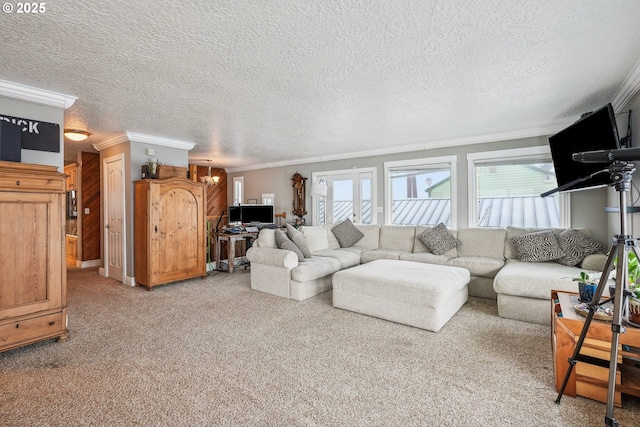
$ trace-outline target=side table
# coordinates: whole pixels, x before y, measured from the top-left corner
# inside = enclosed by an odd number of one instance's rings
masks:
[[[573,397],[579,395],[606,403],[607,399],[610,355],[611,347],[611,322],[593,319],[591,323],[577,361],[563,393]],[[574,354],[575,347],[583,328],[586,317],[577,313],[574,307],[578,304],[578,294],[554,290],[551,294],[551,335],[556,391],[560,390],[569,365],[568,359]],[[620,347],[618,354],[618,370],[616,378],[615,406],[621,406],[621,393],[640,397],[640,329],[629,325],[623,320],[626,332],[619,335]]]

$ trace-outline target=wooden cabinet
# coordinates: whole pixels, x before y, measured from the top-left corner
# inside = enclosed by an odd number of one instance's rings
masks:
[[[66,182],[66,190],[68,191],[73,190],[77,190],[78,186],[78,168],[76,164],[68,165],[64,167],[64,173],[68,176]]]
[[[77,237],[68,235],[66,237],[66,256],[74,260],[77,259]]]
[[[607,399],[609,371],[609,362],[611,351],[611,322],[593,319],[575,365],[563,394],[574,396],[579,395],[606,403]],[[578,294],[552,290],[551,302],[552,308],[552,346],[556,391],[560,390],[569,365],[568,359],[573,356],[576,343],[582,331],[585,317],[577,314],[574,308],[577,303]],[[615,406],[621,406],[621,394],[628,394],[640,397],[640,368],[636,364],[640,357],[640,330],[625,323],[626,333],[620,334],[616,378],[616,390],[614,400]]]
[[[170,178],[162,180],[141,180],[135,182],[134,235],[135,274],[136,282],[145,286],[150,290],[154,286],[199,276],[206,277],[206,247],[205,224],[206,195],[204,184],[194,182],[184,178]]]
[[[62,340],[68,339],[66,308],[65,218],[65,175],[57,172],[57,167],[0,161],[0,243],[0,331],[0,352],[51,338]]]

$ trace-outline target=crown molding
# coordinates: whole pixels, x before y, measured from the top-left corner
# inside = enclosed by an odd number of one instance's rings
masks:
[[[120,133],[115,135],[111,136],[93,144],[92,145],[97,151],[101,151],[107,148],[121,144],[129,142],[128,136],[124,133]]]
[[[567,127],[570,123],[558,124],[504,132],[443,140],[427,141],[419,143],[395,146],[384,148],[347,153],[333,154],[328,154],[320,156],[297,159],[287,161],[259,164],[237,167],[228,168],[227,172],[231,173],[279,167],[294,166],[305,164],[341,160],[401,153],[426,150],[445,147],[468,145],[481,143],[520,139],[534,137],[546,136],[551,135]]]
[[[65,109],[71,107],[78,98],[74,96],[59,93],[33,87],[3,80],[0,80],[0,96],[21,100],[44,105]]]
[[[634,97],[640,90],[640,60],[638,62],[627,76],[622,84],[614,96],[611,102],[614,111],[621,111]]]
[[[132,132],[127,131],[126,134],[130,142],[134,142],[143,143],[162,146],[179,149],[190,150],[195,147],[195,143],[154,136]]]

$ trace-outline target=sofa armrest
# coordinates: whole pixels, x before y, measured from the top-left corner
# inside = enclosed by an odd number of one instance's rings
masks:
[[[248,249],[246,256],[248,260],[252,263],[262,264],[291,269],[298,266],[298,257],[294,252],[283,249],[263,247],[252,247]]]

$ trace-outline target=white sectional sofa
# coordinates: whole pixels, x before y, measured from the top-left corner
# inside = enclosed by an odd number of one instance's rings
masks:
[[[550,324],[550,299],[551,290],[577,291],[577,284],[571,280],[582,271],[601,271],[606,261],[606,254],[599,252],[586,256],[579,266],[566,266],[553,261],[543,262],[525,262],[520,260],[512,239],[537,230],[524,228],[510,227],[498,229],[472,228],[449,231],[458,240],[455,247],[440,255],[433,254],[417,237],[431,227],[417,226],[355,225],[363,234],[362,238],[350,247],[341,247],[332,231],[333,225],[321,226],[302,226],[300,230],[308,245],[312,257],[302,260],[291,250],[279,249],[275,237],[275,230],[263,229],[254,244],[246,253],[251,265],[251,289],[300,301],[332,289],[332,276],[335,272],[379,259],[393,259],[466,268],[470,273],[468,292],[470,296],[497,299],[498,314],[502,317],[542,324]],[[564,229],[554,229],[553,233],[558,236]],[[589,230],[580,230],[585,235],[589,236]]]

